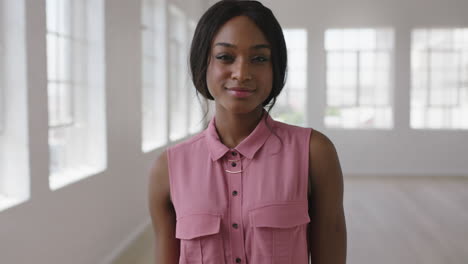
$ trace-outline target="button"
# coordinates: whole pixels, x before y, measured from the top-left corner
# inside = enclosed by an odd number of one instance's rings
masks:
[[[235,152],[230,153],[234,156],[236,156],[238,154]]]
[[[233,228],[237,229],[238,228],[238,224],[236,223],[235,223],[231,226],[233,226]]]
[[[236,167],[237,164],[234,162],[233,162],[230,164],[234,167]]]
[[[233,191],[232,194],[233,196],[237,196],[238,192],[237,191]]]
[[[236,263],[240,263],[241,261],[241,259],[240,258],[236,258]]]

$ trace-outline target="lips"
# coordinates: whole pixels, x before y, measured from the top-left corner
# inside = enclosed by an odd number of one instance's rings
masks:
[[[237,98],[244,98],[248,97],[253,94],[253,90],[241,87],[233,87],[227,89],[228,94],[229,94]]]
[[[228,90],[233,91],[248,92],[253,92],[254,90],[246,88],[240,87],[233,87],[231,88],[227,88]]]

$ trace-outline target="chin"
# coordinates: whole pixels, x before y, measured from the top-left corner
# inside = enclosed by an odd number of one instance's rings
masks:
[[[230,105],[230,107],[225,108],[230,112],[236,114],[247,114],[253,112],[257,107],[249,105],[245,103],[240,102],[238,103],[234,103]]]

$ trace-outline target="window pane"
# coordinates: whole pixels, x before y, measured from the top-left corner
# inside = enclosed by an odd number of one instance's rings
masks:
[[[51,32],[58,32],[58,24],[59,26],[58,17],[58,9],[60,0],[48,0],[46,1],[47,23],[47,29]]]
[[[468,44],[466,40],[468,29],[455,28],[451,29],[417,29],[413,31],[412,36],[411,69],[412,69],[411,116],[411,127],[417,128],[468,129],[468,124],[461,116],[468,116],[468,98],[465,96],[467,92],[468,64],[466,60],[468,52]]]
[[[71,76],[70,75],[70,70],[72,62],[71,59],[71,47],[72,43],[70,39],[67,39],[63,37],[59,37],[57,42],[58,46],[57,48],[58,54],[57,52],[58,64],[57,66],[58,70],[58,80],[63,81],[70,81]]]
[[[71,0],[59,0],[55,2],[57,4],[58,14],[57,18],[58,28],[58,33],[62,35],[70,36],[72,35],[71,28],[72,11],[71,8],[72,7]]]
[[[6,95],[6,89],[5,72],[6,74],[5,67],[6,62],[5,45],[3,40],[4,38],[2,29],[3,27],[3,20],[4,19],[0,18],[0,137],[4,132],[5,127],[6,103],[5,99]],[[3,11],[2,4],[1,0],[0,1],[0,13],[4,12]],[[0,175],[0,196],[2,194],[1,185],[2,180]],[[0,151],[0,166],[2,160]],[[0,168],[0,174],[3,172]]]
[[[51,81],[48,85],[48,104],[49,122],[49,126],[57,126],[59,123],[59,116],[58,112],[59,108],[59,91],[57,83]]]
[[[48,58],[47,62],[48,80],[54,80],[54,81],[58,80],[58,75],[57,70],[58,64],[58,60],[56,51],[58,50],[58,40],[56,36],[52,34],[47,34],[47,54]]]
[[[170,132],[169,137],[171,141],[180,139],[188,134],[188,94],[187,90],[188,76],[188,66],[186,61],[187,55],[187,26],[186,17],[180,9],[170,4],[169,10],[170,18],[169,30],[170,36],[169,46],[170,82],[169,90],[170,98]]]
[[[288,74],[286,84],[277,100],[276,104],[272,109],[271,114],[274,119],[294,125],[305,126],[305,107],[307,80],[307,31],[304,29],[285,29],[283,30],[287,46],[288,58]]]
[[[166,96],[167,89],[166,80],[165,51],[166,43],[165,34],[164,30],[165,26],[165,8],[163,4],[163,0],[143,0],[142,5],[142,87],[142,151],[147,152],[167,143],[167,128],[166,130],[167,113],[166,109],[167,105]]]
[[[103,10],[104,4],[103,0],[46,0],[47,32],[47,61],[49,126],[50,174],[49,187],[54,190],[88,176],[96,174],[105,168],[106,160],[105,145],[104,94],[104,71]]]
[[[325,32],[325,47],[327,55],[327,108],[325,122],[328,127],[358,127],[388,128],[392,126],[390,99],[390,94],[392,86],[390,76],[392,67],[393,31],[389,29],[366,29],[330,29]]]
[[[196,95],[196,90],[194,85],[192,81],[188,80],[189,86],[188,84],[190,100],[189,98],[190,105],[189,110],[190,114],[190,125],[189,132],[192,134],[202,130],[204,128],[203,117],[203,110],[201,103],[204,101],[200,95],[200,102]],[[193,38],[196,27],[196,23],[194,20],[190,20],[188,24],[188,33],[187,50],[190,50],[191,43]]]

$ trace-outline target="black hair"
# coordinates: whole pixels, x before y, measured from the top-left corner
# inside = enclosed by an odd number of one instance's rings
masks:
[[[205,12],[200,19],[196,27],[191,46],[190,53],[190,68],[193,83],[197,91],[197,98],[199,93],[205,98],[206,110],[204,117],[206,117],[208,110],[208,104],[206,100],[214,100],[208,89],[206,80],[207,70],[209,64],[212,41],[216,34],[223,25],[231,19],[238,16],[246,16],[255,23],[265,36],[271,47],[271,56],[273,75],[273,82],[272,89],[268,97],[262,104],[263,107],[268,107],[268,113],[276,103],[276,99],[284,87],[286,79],[287,57],[287,50],[282,28],[270,9],[266,7],[261,3],[257,1],[247,0],[223,0],[216,3]]]

